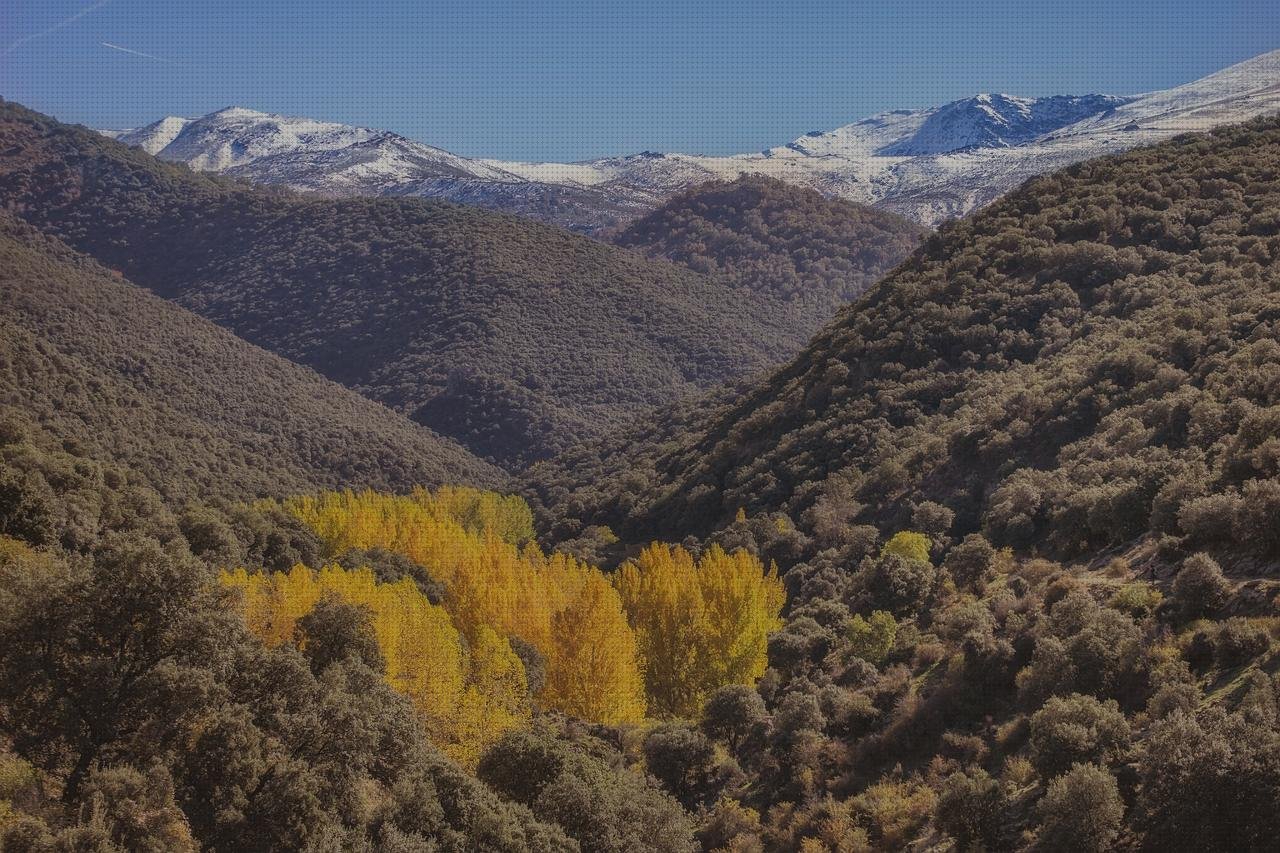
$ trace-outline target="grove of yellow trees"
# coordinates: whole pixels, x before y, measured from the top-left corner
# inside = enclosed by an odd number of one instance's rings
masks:
[[[374,633],[385,662],[387,682],[413,700],[433,741],[465,765],[473,763],[487,744],[530,717],[523,667],[507,641],[487,630],[475,644],[465,645],[444,608],[431,604],[410,578],[390,584],[378,583],[369,569],[350,571],[331,566],[316,571],[300,565],[287,573],[251,574],[242,569],[222,574],[223,583],[242,591],[245,620],[250,629],[271,646],[294,639],[297,620],[308,613],[326,594],[363,607],[369,612]]]
[[[543,707],[608,725],[642,721],[647,714],[696,716],[705,697],[722,684],[754,684],[766,667],[766,635],[777,628],[784,595],[775,571],[765,572],[759,560],[744,551],[728,554],[714,546],[697,562],[684,548],[655,544],[612,576],[561,552],[547,555],[533,543],[532,515],[522,499],[458,486],[400,496],[348,491],[287,499],[281,505],[318,534],[330,556],[352,549],[380,548],[406,556],[424,567],[446,589],[442,606],[433,605],[410,579],[379,584],[369,569],[296,567],[287,574],[254,574],[241,569],[223,574],[224,582],[243,591],[246,624],[269,644],[293,640],[296,622],[327,594],[367,608],[387,667],[387,681],[414,700],[434,741],[466,765],[503,732],[526,721],[531,713],[525,669],[510,641],[517,638],[537,650],[545,666],[545,685],[535,700]]]
[[[651,710],[663,716],[696,716],[710,693],[720,686],[731,684],[753,685],[765,671],[768,634],[781,627],[779,616],[786,596],[775,567],[765,574],[759,560],[742,549],[730,555],[714,544],[697,562],[684,548],[655,543],[619,569],[616,580],[630,624],[636,632]]]

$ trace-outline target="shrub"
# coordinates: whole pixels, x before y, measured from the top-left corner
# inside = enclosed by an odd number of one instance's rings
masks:
[[[984,770],[977,769],[968,772],[953,774],[945,780],[936,808],[936,819],[938,826],[955,840],[962,850],[976,844],[989,848],[998,846],[1007,803],[1001,785]]]
[[[1269,633],[1262,627],[1242,617],[1232,617],[1221,624],[1218,630],[1215,646],[1217,661],[1220,667],[1229,668],[1243,664],[1265,653],[1270,646],[1271,639]]]
[[[1050,698],[1030,719],[1030,743],[1033,762],[1043,778],[1049,779],[1064,772],[1075,763],[1106,762],[1128,746],[1130,735],[1128,722],[1114,701],[1101,702],[1090,696],[1075,694],[1070,696]]]
[[[1123,586],[1114,593],[1109,602],[1110,606],[1128,614],[1136,619],[1140,619],[1153,614],[1163,600],[1163,594],[1152,585],[1144,582],[1133,582]]]
[[[1240,497],[1233,493],[1219,493],[1199,497],[1188,500],[1178,511],[1178,525],[1197,544],[1211,544],[1230,540],[1233,534],[1233,529],[1241,504]]]
[[[1231,587],[1217,562],[1204,553],[1197,553],[1185,559],[1173,583],[1173,597],[1185,618],[1192,618],[1216,612],[1226,603],[1230,595]]]
[[[984,586],[990,573],[995,551],[985,537],[977,533],[968,535],[948,552],[943,565],[950,573],[958,587],[979,590]]]
[[[708,700],[703,709],[702,727],[707,736],[724,743],[735,752],[743,741],[759,728],[764,726],[767,720],[767,713],[764,701],[756,689],[743,685],[728,685],[717,690]]]
[[[1077,764],[1068,772],[1051,782],[1044,797],[1037,806],[1040,822],[1038,848],[1049,853],[1089,853],[1109,850],[1119,833],[1124,808],[1115,778],[1104,769],[1090,764]]]
[[[910,531],[900,531],[888,540],[882,548],[881,555],[895,555],[909,559],[930,562],[930,542],[928,536],[921,533]]]
[[[1160,687],[1148,701],[1147,712],[1152,719],[1162,719],[1176,712],[1193,712],[1201,700],[1201,692],[1195,684],[1183,682],[1171,682]]]
[[[850,653],[854,656],[875,665],[879,665],[893,648],[897,630],[897,622],[890,613],[880,610],[875,610],[865,619],[859,614],[854,615],[848,624],[847,633]]]
[[[367,607],[343,600],[334,593],[328,593],[315,604],[311,611],[298,619],[295,628],[296,639],[314,674],[319,675],[332,664],[341,662],[353,657],[365,665],[379,672],[385,672],[385,661],[373,629],[371,612]]]
[[[654,729],[645,740],[643,748],[647,770],[688,809],[693,810],[699,806],[712,788],[715,769],[715,750],[711,741],[700,731],[684,723],[668,723]]]
[[[908,781],[886,781],[875,783],[853,799],[855,811],[866,817],[876,849],[903,850],[914,840],[927,821],[936,806],[937,794],[928,786]]]
[[[1202,850],[1245,851],[1274,849],[1275,839],[1280,836],[1280,812],[1274,807],[1280,795],[1280,735],[1273,726],[1259,725],[1241,715],[1228,715],[1219,708],[1209,708],[1197,715],[1176,712],[1154,724],[1144,744],[1135,826],[1145,834],[1145,846],[1151,850]]]
[[[947,536],[953,525],[956,513],[947,507],[933,501],[923,501],[915,506],[912,513],[911,523],[914,528],[927,536],[935,543],[944,544],[948,541]]]
[[[936,584],[936,570],[929,562],[887,551],[868,565],[864,571],[864,584],[874,606],[888,611],[896,616],[912,615],[926,604]]]
[[[1280,554],[1280,479],[1273,478],[1266,480],[1252,480],[1244,484],[1239,505],[1234,519],[1233,532],[1238,541],[1247,543],[1256,550],[1269,555]]]

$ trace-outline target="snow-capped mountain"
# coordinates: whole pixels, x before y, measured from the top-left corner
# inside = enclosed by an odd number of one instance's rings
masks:
[[[1023,98],[1000,94],[982,94],[926,110],[888,112],[829,131],[813,131],[787,144],[756,153],[722,157],[647,152],[579,163],[531,163],[465,158],[389,132],[230,108],[194,120],[167,118],[141,129],[110,133],[122,141],[197,168],[332,195],[408,195],[438,197],[514,212],[588,232],[607,227],[645,212],[681,190],[712,179],[758,173],[859,202],[885,207],[927,224],[962,215],[997,198],[1033,176],[1086,159],[1280,110],[1280,49],[1174,89],[1126,97],[1099,95]]]
[[[1029,142],[1075,122],[1113,110],[1130,99],[1093,94],[1085,97],[1057,96],[1035,99],[1019,98],[1001,94],[984,94],[953,102],[929,112],[913,135],[887,146],[876,153],[887,156],[912,156],[945,154],[967,149],[988,148],[1007,148]]]
[[[117,139],[129,145],[139,147],[151,154],[158,154],[171,144],[178,135],[193,122],[185,118],[169,116],[144,127],[120,131],[112,134]]]

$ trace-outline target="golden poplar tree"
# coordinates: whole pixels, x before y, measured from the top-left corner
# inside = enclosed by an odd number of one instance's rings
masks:
[[[712,545],[699,562],[698,580],[706,619],[704,634],[706,671],[704,675],[707,684],[716,687],[731,684],[753,685],[763,675],[767,665],[767,636],[781,627],[779,615],[785,603],[785,593],[774,566],[765,574],[759,560],[743,549],[727,555],[718,545]]]
[[[552,619],[551,644],[547,657],[547,677],[542,699],[548,706],[581,718],[611,725],[641,721],[645,711],[644,683],[639,669],[635,636],[626,619],[618,593],[603,574],[582,563],[565,570],[575,576],[565,584],[573,587],[568,602]]]
[[[703,683],[705,613],[694,560],[683,548],[654,543],[620,568],[616,576],[616,583],[630,623],[636,632],[646,691],[653,711],[663,715],[694,715],[699,709]]]
[[[697,563],[684,548],[655,543],[620,568],[615,580],[629,621],[636,633],[650,709],[664,716],[697,716],[709,693],[726,684],[754,684],[767,667],[767,635],[781,626],[779,615],[786,598],[775,568],[766,573],[758,559],[741,549],[731,555],[714,545]]]

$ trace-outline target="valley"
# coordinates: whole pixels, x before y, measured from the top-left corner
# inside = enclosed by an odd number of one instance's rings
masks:
[[[0,101],[0,851],[7,853],[328,853],[733,853],[1267,851],[1280,831],[1280,55],[1272,51],[1185,86],[1140,95],[973,96],[934,109],[892,112],[740,158],[649,153],[563,165],[470,159],[384,131],[234,109],[107,134]]]

